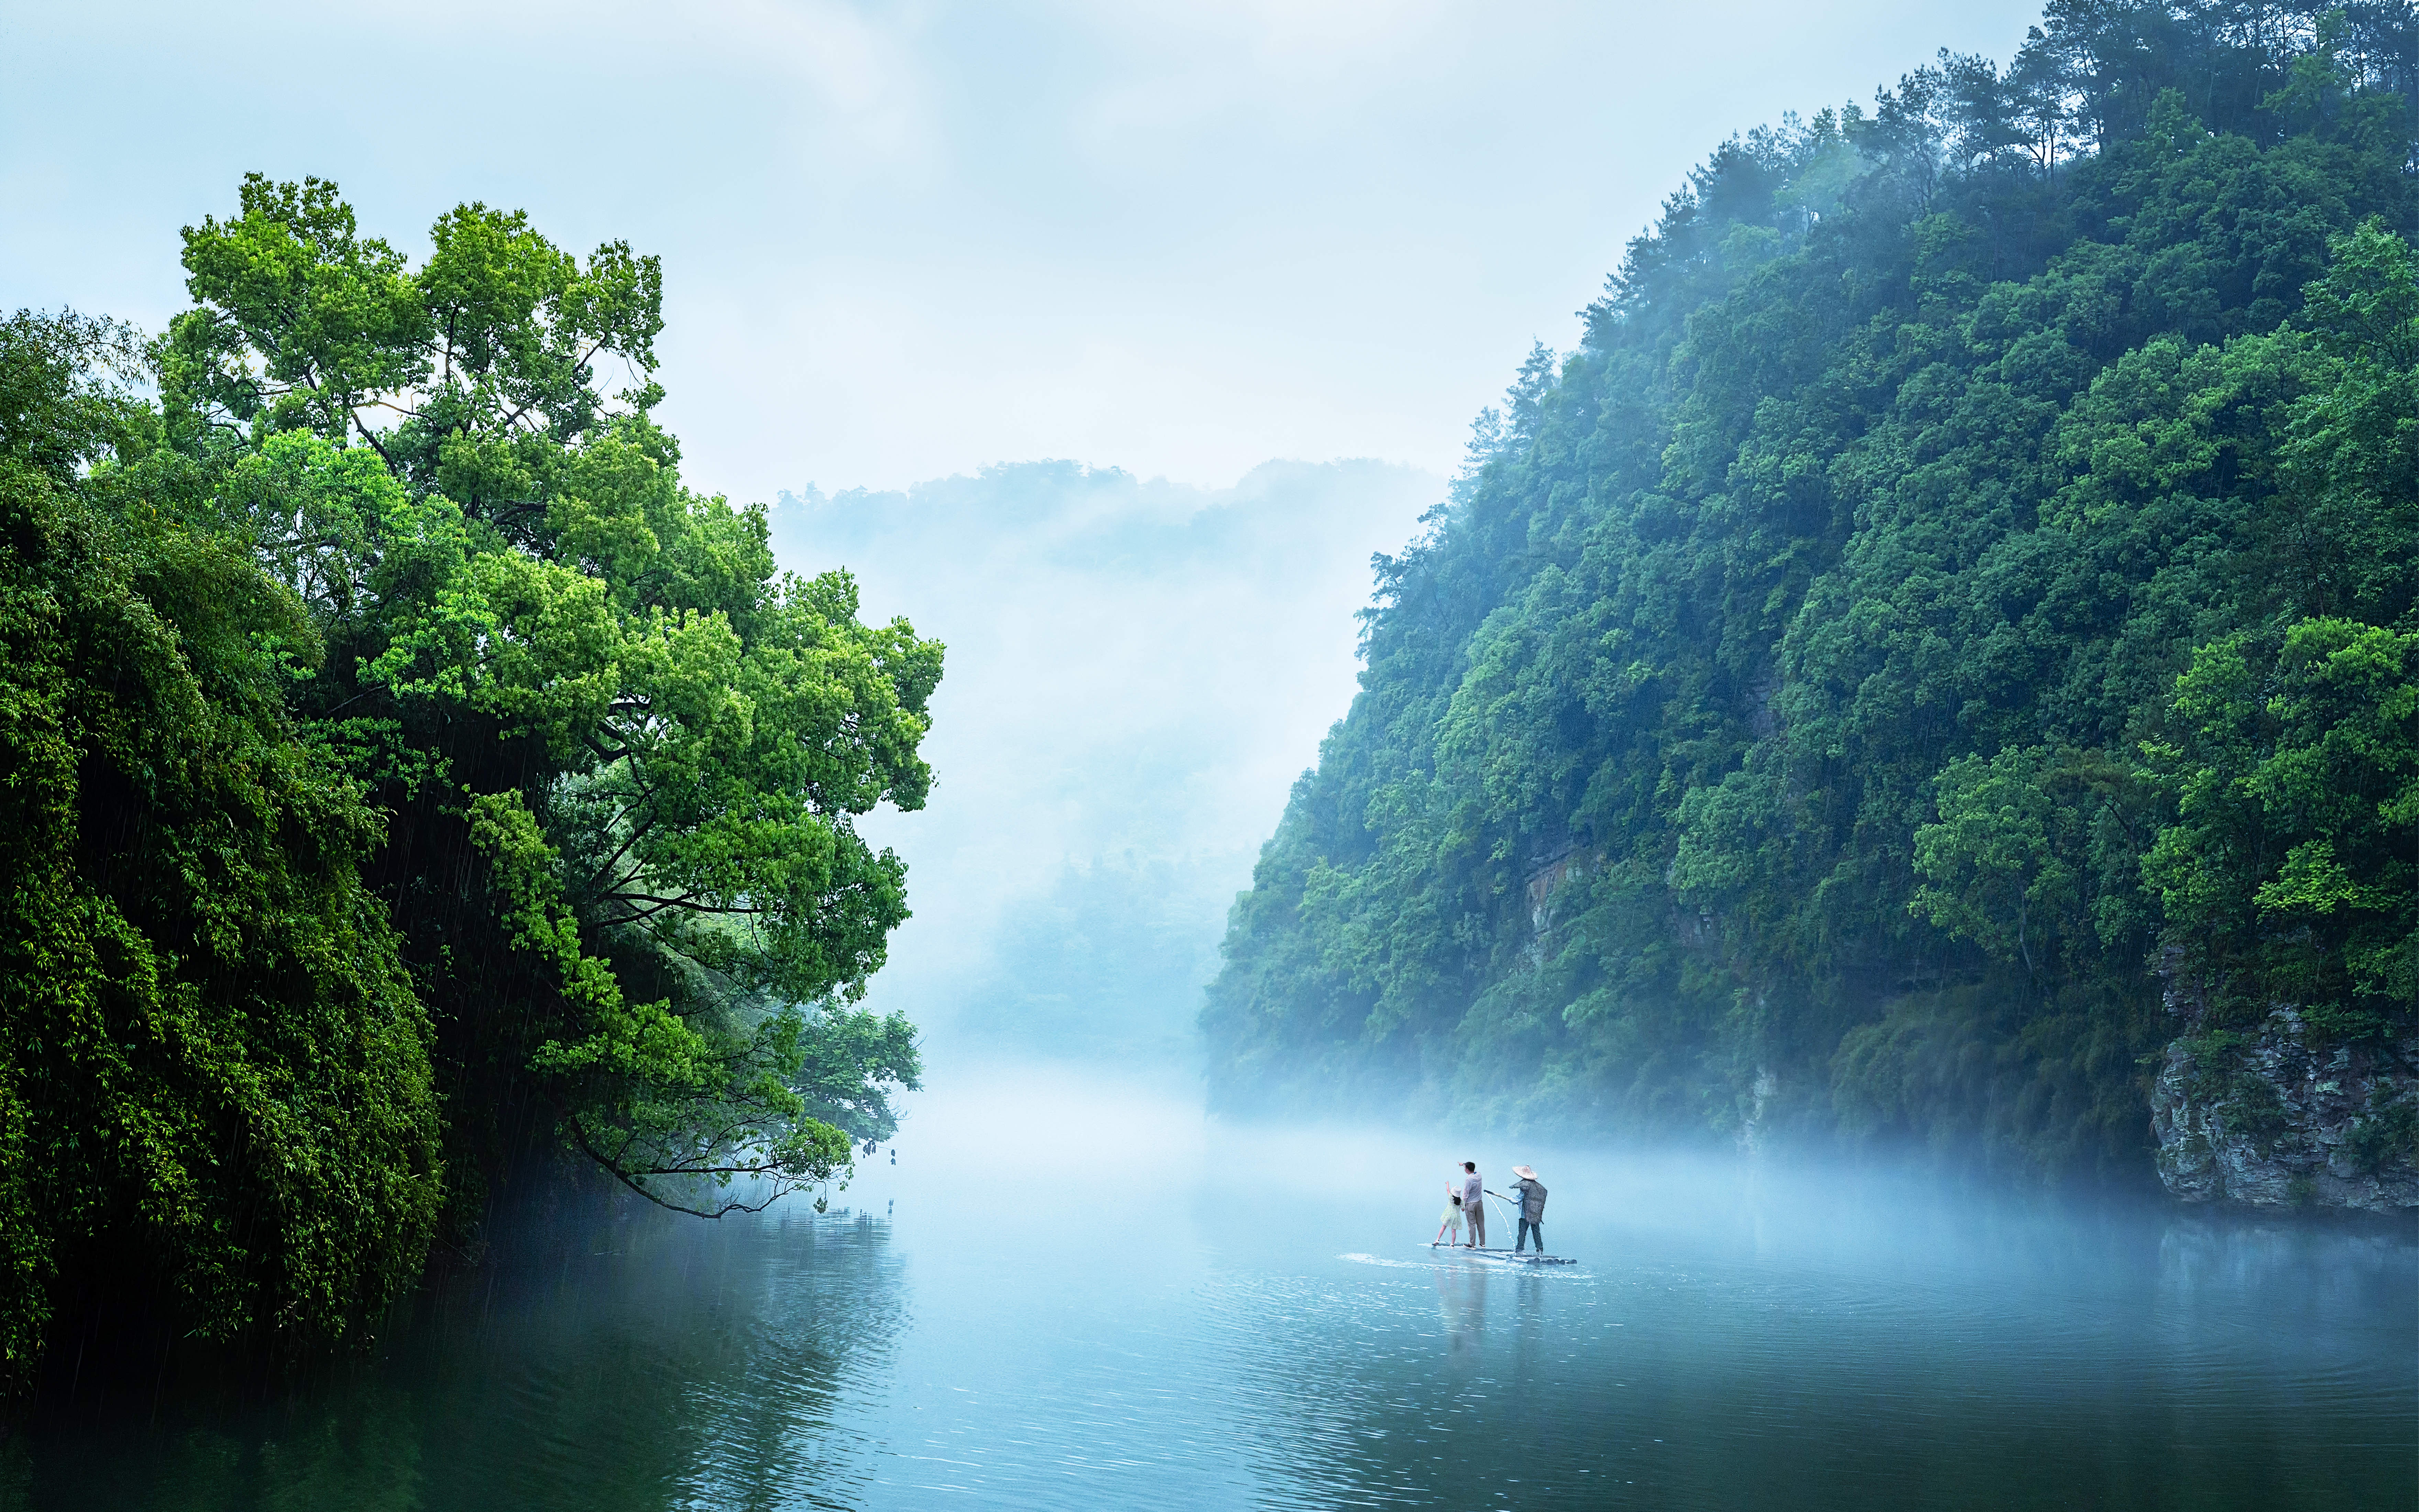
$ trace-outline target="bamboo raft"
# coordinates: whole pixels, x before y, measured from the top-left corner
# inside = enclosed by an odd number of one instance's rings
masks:
[[[1577,1263],[1575,1258],[1531,1252],[1516,1252],[1494,1248],[1475,1247],[1441,1242],[1432,1242],[1429,1248],[1457,1251],[1473,1258],[1510,1264],[1539,1265],[1567,1265]]]

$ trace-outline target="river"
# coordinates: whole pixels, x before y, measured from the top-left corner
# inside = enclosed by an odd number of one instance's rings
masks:
[[[2419,1501],[2419,1251],[2411,1227],[2350,1227],[2196,1217],[2158,1205],[1962,1189],[1934,1180],[1351,1128],[1226,1126],[1180,1094],[1105,1086],[1101,1072],[1025,1067],[921,1094],[901,1136],[818,1216],[804,1202],[718,1224],[647,1214],[501,1242],[490,1264],[425,1291],[370,1354],[265,1396],[183,1382],[84,1387],[0,1446],[0,1505],[166,1509],[1150,1507],[2410,1507]],[[1551,1189],[1546,1231],[1577,1266],[1529,1273],[1429,1250],[1447,1161],[1469,1154],[1502,1191],[1512,1162],[1533,1163]]]

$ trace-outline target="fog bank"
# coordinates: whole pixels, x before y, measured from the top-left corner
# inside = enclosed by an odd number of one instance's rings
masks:
[[[858,578],[867,620],[902,615],[949,647],[925,751],[938,777],[926,810],[875,814],[864,827],[908,860],[912,918],[898,933],[869,1003],[905,1011],[925,1029],[927,1057],[1108,1059],[1165,1073],[1188,1071],[1199,988],[1213,971],[1225,911],[1325,729],[1347,708],[1356,682],[1357,609],[1368,600],[1370,554],[1400,548],[1443,484],[1417,469],[1369,461],[1266,463],[1225,490],[1202,489],[1065,461],[999,466],[896,492],[784,492],[770,517],[782,565],[804,574],[844,566]]]

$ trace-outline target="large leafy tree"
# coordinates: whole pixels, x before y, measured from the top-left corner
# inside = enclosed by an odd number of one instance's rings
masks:
[[[762,513],[684,486],[674,440],[651,420],[660,271],[618,243],[575,259],[514,216],[468,205],[440,218],[420,268],[359,229],[332,185],[250,180],[236,216],[186,233],[191,310],[150,346],[113,323],[20,314],[0,336],[0,1383],[23,1381],[56,1315],[149,1295],[175,1334],[307,1343],[353,1333],[413,1280],[440,1225],[474,1225],[489,1180],[565,1142],[651,1199],[714,1215],[845,1173],[855,1140],[883,1136],[920,1068],[911,1026],[856,1006],[905,910],[903,867],[855,828],[878,803],[919,807],[932,779],[918,753],[943,651],[902,622],[868,626],[845,574],[804,579],[776,570]]]
[[[2145,861],[2214,1033],[2255,1026],[2275,1002],[2290,1003],[2328,1041],[2378,1039],[2399,1026],[2419,995],[2419,635],[2328,617],[2296,622],[2276,638],[2242,632],[2202,649],[2178,685],[2176,743],[2153,748],[2178,789],[2178,821],[2162,831]]]
[[[2198,648],[2175,686],[2169,721],[2149,748],[2156,776],[2172,790],[2177,813],[2143,859],[2177,947],[2219,1035],[2255,1024],[2274,1002],[2295,1003],[2312,1026],[2334,1040],[2389,1040],[2419,1000],[2419,628],[2412,624],[2419,598],[2419,255],[2374,219],[2334,241],[2334,265],[2309,287],[2304,317],[2314,349],[2307,392],[2285,414],[2276,451],[2277,505],[2259,530],[2301,614],[2236,629]]]
[[[466,205],[439,219],[419,269],[359,229],[332,184],[275,185],[252,177],[236,217],[188,230],[184,257],[195,307],[173,323],[160,367],[169,434],[219,467],[207,526],[241,544],[304,603],[331,654],[293,693],[304,724],[394,817],[395,834],[376,870],[439,1014],[441,1071],[506,1140],[520,1100],[533,1097],[572,1142],[651,1198],[712,1213],[755,1204],[842,1168],[851,1140],[888,1133],[886,1087],[912,1086],[918,1072],[909,1026],[854,1009],[904,911],[903,866],[859,838],[855,821],[880,803],[919,808],[931,779],[918,752],[942,652],[902,622],[865,626],[844,574],[805,580],[776,571],[762,514],[685,487],[674,440],[651,420],[661,291],[658,264],[613,242],[578,260],[512,215]]]
[[[223,1338],[260,1330],[294,1343],[344,1336],[418,1275],[442,1196],[430,1028],[382,903],[362,881],[385,821],[327,749],[301,739],[285,690],[319,664],[324,647],[303,603],[244,551],[183,518],[196,478],[182,457],[158,450],[159,419],[112,377],[138,367],[129,333],[103,323],[22,314],[0,326],[0,1388],[23,1381],[54,1312],[155,1299],[156,1322],[171,1333]]]

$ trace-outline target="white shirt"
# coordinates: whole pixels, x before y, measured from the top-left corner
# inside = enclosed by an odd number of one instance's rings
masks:
[[[1462,1186],[1465,1210],[1476,1210],[1483,1200],[1483,1177],[1476,1173],[1465,1175]]]

